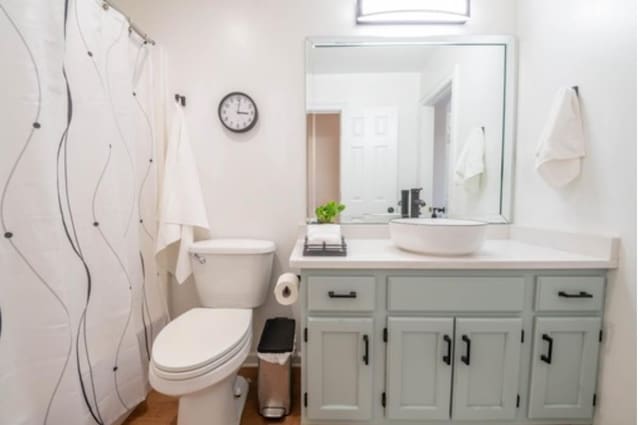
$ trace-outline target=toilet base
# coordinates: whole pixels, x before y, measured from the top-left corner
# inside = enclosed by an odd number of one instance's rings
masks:
[[[234,373],[227,378],[213,386],[198,392],[182,396],[179,400],[178,416],[177,425],[239,425],[246,400],[249,386],[247,381],[242,377],[238,376]],[[237,397],[233,392],[239,391],[241,395]]]
[[[241,419],[245,404],[247,399],[249,388],[249,383],[245,378],[241,376],[237,376],[234,386],[234,393],[236,409],[238,420],[237,424],[239,424]]]

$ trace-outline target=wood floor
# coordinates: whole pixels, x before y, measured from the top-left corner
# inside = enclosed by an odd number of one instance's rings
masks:
[[[257,387],[257,368],[244,368],[240,370],[239,374],[250,380],[250,389],[241,422],[241,425],[260,425],[267,424],[290,425],[300,425],[300,368],[293,368],[293,380],[292,411],[290,415],[281,420],[268,420],[262,417],[258,412]],[[137,406],[130,416],[123,425],[177,425],[177,399],[152,391],[148,396],[146,401]]]

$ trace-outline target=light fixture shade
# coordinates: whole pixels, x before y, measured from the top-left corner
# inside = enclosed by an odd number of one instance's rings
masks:
[[[468,21],[470,17],[470,0],[357,0],[357,23],[370,24],[462,24]]]

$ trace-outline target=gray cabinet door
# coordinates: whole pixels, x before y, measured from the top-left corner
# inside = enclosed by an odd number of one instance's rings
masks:
[[[455,362],[452,417],[456,420],[506,420],[515,418],[518,388],[521,345],[520,338],[522,326],[522,319],[496,319],[466,318],[456,320]]]
[[[367,420],[371,418],[372,404],[373,338],[373,320],[368,318],[308,318],[307,360],[306,364],[308,401],[307,418],[314,420]]]
[[[591,418],[593,414],[593,401],[596,385],[599,342],[600,318],[537,318],[535,328],[529,411],[529,418],[547,418],[551,419],[566,418]]]
[[[391,419],[408,420],[449,420],[453,355],[453,318],[388,318],[387,370],[387,417]]]

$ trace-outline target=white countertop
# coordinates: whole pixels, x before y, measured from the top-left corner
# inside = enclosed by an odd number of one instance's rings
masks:
[[[519,240],[505,239],[487,240],[480,251],[472,255],[456,257],[430,256],[412,253],[398,249],[390,239],[347,239],[348,253],[347,257],[303,257],[303,240],[297,240],[290,257],[290,267],[298,269],[497,269],[608,269],[617,267],[617,259],[614,254],[594,256],[552,248],[538,244],[526,243]]]

